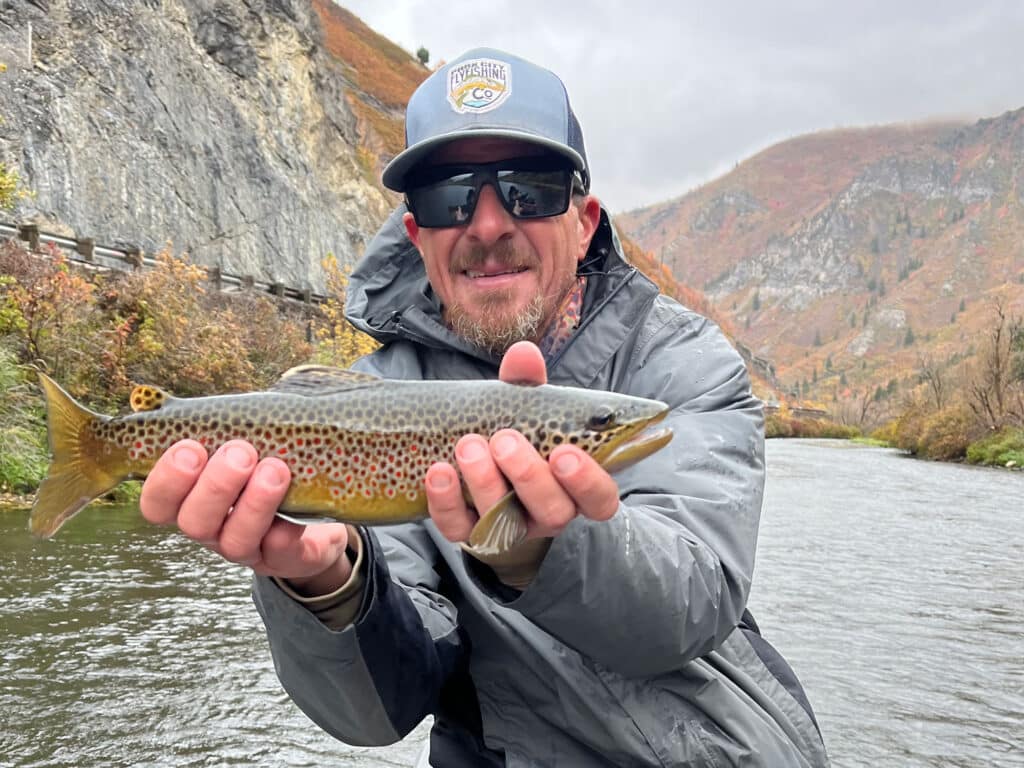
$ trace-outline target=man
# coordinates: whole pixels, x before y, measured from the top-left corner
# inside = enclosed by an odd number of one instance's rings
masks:
[[[281,682],[298,705],[325,730],[352,744],[391,744],[433,714],[430,759],[433,766],[823,766],[828,762],[809,704],[788,665],[759,634],[745,607],[750,586],[763,486],[762,412],[740,359],[713,324],[658,293],[654,285],[625,261],[607,215],[593,195],[582,135],[560,79],[548,71],[500,51],[472,50],[428,78],[410,99],[406,120],[407,148],[385,168],[384,183],[408,201],[385,223],[349,282],[349,319],[383,344],[356,367],[385,377],[415,379],[486,378],[609,389],[668,402],[674,438],[668,447],[612,478],[582,451],[564,444],[545,461],[520,434],[504,429],[489,439],[467,434],[456,446],[456,465],[434,464],[425,478],[431,521],[364,531],[342,525],[297,526],[273,517],[289,482],[287,466],[235,441],[210,457],[187,440],[171,448],[144,485],[140,507],[151,522],[176,523],[185,534],[257,573],[254,590]],[[513,488],[530,516],[528,540],[501,557],[481,558],[461,548],[477,518]]]

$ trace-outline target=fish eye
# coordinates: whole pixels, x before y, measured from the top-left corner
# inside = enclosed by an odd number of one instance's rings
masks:
[[[607,429],[615,423],[616,412],[611,407],[605,406],[601,406],[589,419],[587,425],[588,429],[595,431],[602,431]]]

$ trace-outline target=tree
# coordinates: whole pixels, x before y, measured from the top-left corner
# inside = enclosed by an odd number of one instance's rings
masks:
[[[968,405],[987,427],[994,430],[1011,425],[1024,426],[1024,319],[1010,314],[1002,298],[993,300],[993,321],[979,353],[979,362],[968,383]]]
[[[918,353],[918,379],[926,384],[934,400],[936,412],[941,410],[945,404],[946,394],[946,382],[945,367],[926,353]]]
[[[429,50],[422,46],[417,50],[416,55],[422,66],[427,66],[430,57]]]

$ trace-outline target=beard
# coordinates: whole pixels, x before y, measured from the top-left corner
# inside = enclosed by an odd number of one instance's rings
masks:
[[[539,340],[544,312],[544,301],[541,295],[536,296],[527,306],[518,311],[502,311],[502,303],[508,300],[494,296],[488,298],[484,306],[493,305],[493,311],[487,312],[480,317],[472,316],[459,304],[446,308],[444,313],[447,324],[455,333],[499,358],[516,342],[522,340]]]
[[[519,308],[509,307],[516,297],[513,290],[496,290],[478,300],[475,312],[471,313],[459,303],[443,307],[443,318],[452,331],[496,357],[500,357],[515,343],[522,340],[539,341],[553,318],[553,314],[574,284],[575,272],[557,273],[547,290],[534,296],[526,306]],[[497,258],[505,269],[511,271],[539,267],[539,260],[534,253],[517,252],[511,243],[503,241],[489,249],[478,245],[458,258],[453,258],[450,268],[452,274],[457,275],[469,270],[480,269],[489,258]]]

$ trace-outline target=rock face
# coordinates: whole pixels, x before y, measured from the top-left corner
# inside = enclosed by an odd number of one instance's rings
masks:
[[[352,89],[344,64],[324,50],[322,24],[310,1],[301,0],[0,0],[0,59],[9,69],[0,76],[0,160],[17,169],[32,197],[2,217],[116,246],[135,245],[150,253],[168,245],[199,263],[219,267],[224,272],[321,292],[325,286],[321,261],[330,251],[343,263],[352,263],[397,199],[380,188],[376,158],[361,148],[364,137],[349,101]]]

